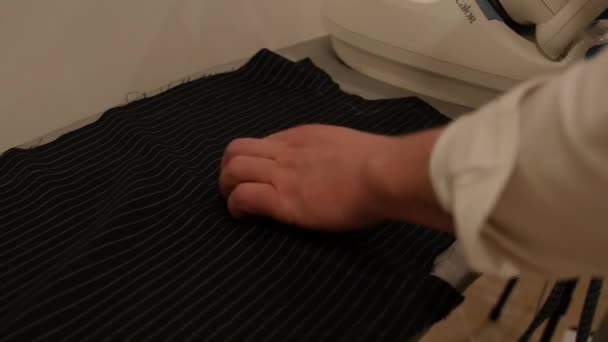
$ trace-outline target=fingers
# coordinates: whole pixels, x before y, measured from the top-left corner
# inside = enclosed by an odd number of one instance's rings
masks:
[[[228,209],[233,216],[238,219],[248,216],[265,216],[277,219],[280,219],[281,214],[281,210],[279,194],[272,185],[264,183],[240,183],[232,192],[228,198]]]
[[[246,156],[270,159],[274,159],[277,154],[280,147],[277,143],[262,139],[246,138],[233,140],[228,146],[224,154],[221,166],[223,169],[230,160],[236,156]]]
[[[266,183],[270,184],[272,181],[272,175],[277,166],[276,162],[270,159],[261,158],[241,155],[238,155],[231,158],[223,168],[220,177],[220,189],[224,197],[228,198],[235,188],[241,183],[251,182],[256,183]]]

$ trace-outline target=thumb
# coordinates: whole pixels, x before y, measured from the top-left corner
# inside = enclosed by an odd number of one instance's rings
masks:
[[[231,214],[236,218],[242,218],[250,215],[271,217],[277,219],[280,213],[280,201],[278,192],[272,185],[265,183],[241,183],[231,193],[228,198],[228,208]]]

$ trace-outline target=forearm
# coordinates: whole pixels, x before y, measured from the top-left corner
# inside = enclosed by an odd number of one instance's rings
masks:
[[[412,222],[451,232],[453,228],[451,216],[441,208],[433,190],[430,177],[430,164],[431,154],[436,141],[444,129],[443,127],[395,138],[387,145],[386,151],[370,159],[365,178],[369,184],[374,194],[374,206],[381,216],[389,219]]]

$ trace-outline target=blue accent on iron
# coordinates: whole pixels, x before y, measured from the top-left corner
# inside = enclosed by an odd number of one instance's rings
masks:
[[[497,12],[493,5],[486,0],[476,0],[477,3],[479,7],[488,20],[498,20],[504,22],[504,20],[501,15]]]
[[[606,19],[608,19],[608,8],[597,17],[597,20]]]
[[[596,56],[597,54],[608,46],[608,44],[599,44],[593,46],[587,50],[586,55],[585,54],[586,59],[590,59]],[[608,20],[608,9],[607,7],[596,19],[597,20]]]
[[[599,44],[601,45],[596,45],[589,48],[585,55],[586,59],[590,59],[594,57],[601,51],[608,47],[608,44]]]

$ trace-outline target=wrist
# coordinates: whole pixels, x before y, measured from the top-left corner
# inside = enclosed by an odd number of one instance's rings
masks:
[[[430,176],[430,165],[432,150],[443,129],[439,128],[400,137],[390,138],[383,150],[368,161],[366,177],[374,202],[374,210],[384,219],[407,221],[450,229],[451,225],[451,218],[441,209],[433,189]]]

